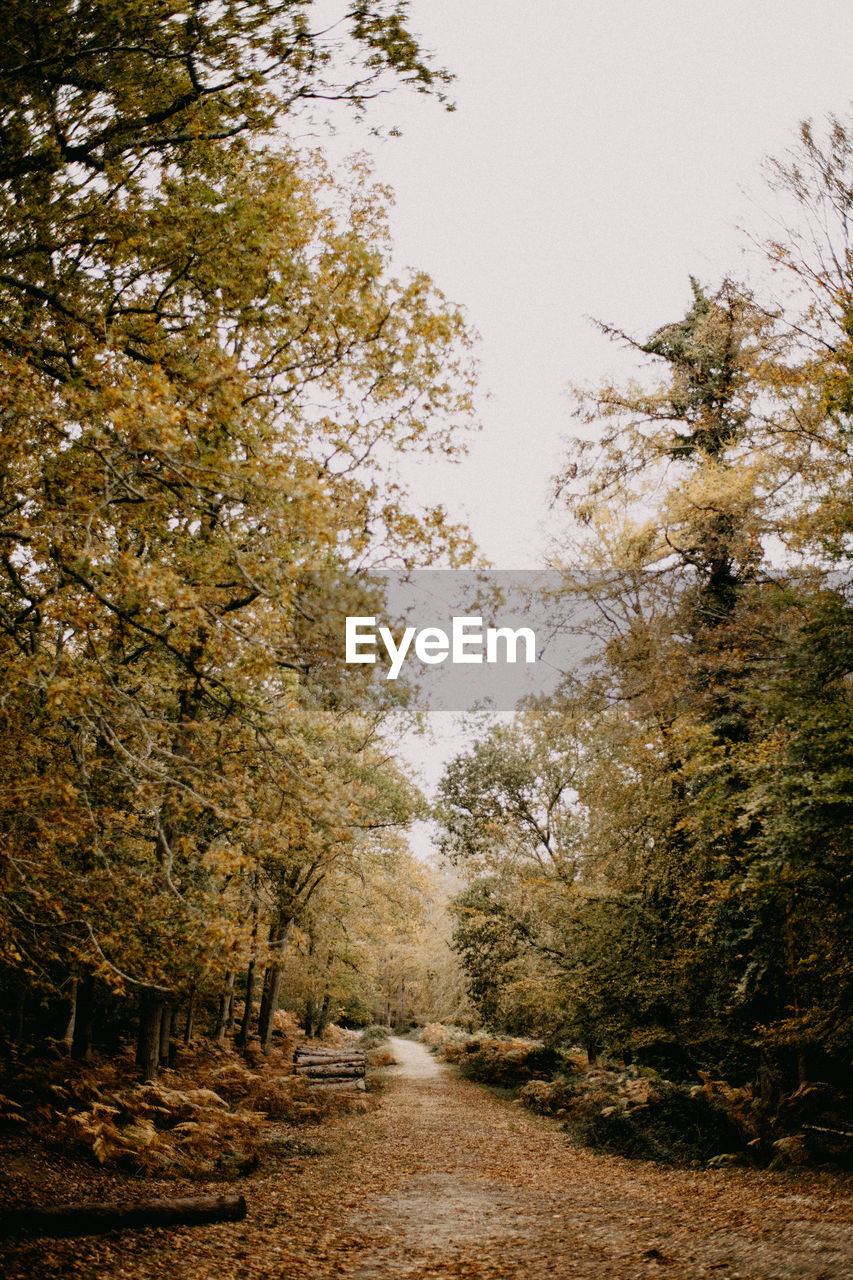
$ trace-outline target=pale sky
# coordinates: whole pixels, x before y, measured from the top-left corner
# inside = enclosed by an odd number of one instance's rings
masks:
[[[548,509],[549,482],[562,456],[561,440],[571,427],[566,384],[592,382],[634,365],[585,318],[592,315],[641,338],[683,315],[690,300],[689,274],[712,286],[725,274],[754,276],[761,266],[737,228],[760,228],[774,202],[762,185],[761,161],[793,145],[800,120],[847,113],[853,100],[853,0],[543,0],[411,0],[412,27],[456,75],[456,112],[447,115],[431,99],[395,93],[367,116],[402,126],[403,137],[368,141],[379,177],[397,192],[392,222],[399,264],[428,270],[450,299],[462,304],[482,338],[483,429],[464,464],[420,466],[408,472],[425,500],[445,502],[454,518],[466,517],[483,553],[498,569],[535,568],[543,563],[560,518]],[[432,741],[409,736],[402,749],[431,794],[448,758],[471,743],[459,715],[437,712],[431,716]],[[364,126],[345,129],[331,150],[365,148]],[[429,829],[417,828],[412,847],[426,855],[430,844]]]
[[[396,93],[368,114],[401,125],[403,137],[369,142],[379,177],[397,191],[392,223],[400,263],[428,270],[449,297],[462,304],[482,337],[483,429],[464,465],[420,467],[415,474],[423,496],[444,500],[456,517],[466,515],[483,552],[498,569],[533,567],[542,563],[556,518],[547,511],[548,482],[561,457],[561,438],[570,427],[565,387],[627,366],[626,359],[584,317],[595,316],[642,337],[685,313],[691,272],[712,286],[724,273],[743,274],[749,267],[736,226],[756,226],[773,199],[762,190],[760,161],[792,145],[799,120],[846,112],[853,97],[853,4],[848,0],[614,0],[514,0],[411,0],[411,25],[458,78],[453,91],[459,109],[448,115],[431,99]],[[363,127],[348,129],[336,145],[365,146]]]

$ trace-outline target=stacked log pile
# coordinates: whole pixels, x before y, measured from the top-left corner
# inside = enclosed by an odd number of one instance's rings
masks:
[[[366,1063],[364,1053],[360,1050],[349,1050],[333,1047],[300,1045],[294,1053],[294,1067],[296,1074],[301,1075],[312,1088],[327,1090],[365,1090],[364,1080]]]

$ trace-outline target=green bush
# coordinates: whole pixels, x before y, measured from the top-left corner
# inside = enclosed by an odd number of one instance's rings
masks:
[[[360,1047],[366,1051],[385,1043],[391,1036],[390,1030],[385,1026],[374,1024],[366,1028],[361,1033],[359,1040]]]
[[[587,1096],[579,1099],[569,1109],[566,1129],[585,1144],[599,1150],[631,1158],[674,1164],[704,1162],[716,1155],[743,1150],[743,1138],[724,1114],[701,1097],[691,1096],[688,1089],[661,1081],[655,1096],[645,1105],[629,1109],[617,1105],[602,1107],[600,1102]]]

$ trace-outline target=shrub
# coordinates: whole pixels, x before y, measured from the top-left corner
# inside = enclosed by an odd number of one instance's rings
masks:
[[[439,1023],[431,1023],[424,1026],[420,1032],[420,1041],[432,1050],[443,1050],[446,1045],[465,1039],[465,1033],[456,1027],[452,1027]]]
[[[387,1042],[391,1034],[389,1028],[381,1025],[372,1025],[363,1030],[359,1037],[359,1044],[362,1049],[366,1051],[374,1048]]]
[[[368,1055],[368,1064],[373,1068],[379,1068],[397,1065],[397,1060],[391,1050],[383,1047],[379,1047],[370,1051]]]
[[[743,1141],[736,1128],[722,1112],[688,1089],[665,1081],[658,1081],[646,1104],[630,1107],[621,1098],[604,1107],[590,1096],[583,1096],[570,1107],[566,1128],[586,1144],[600,1150],[632,1158],[653,1160],[661,1163],[684,1164],[707,1161],[718,1154],[742,1150]]]
[[[506,1039],[484,1036],[465,1039],[444,1041],[441,1046],[444,1057],[458,1066],[461,1073],[467,1078],[498,1087],[515,1088],[535,1078],[545,1078],[554,1072],[560,1058],[554,1050],[537,1043],[519,1039]]]
[[[532,1080],[522,1087],[519,1096],[524,1105],[538,1113],[554,1115],[564,1114],[573,1106],[577,1098],[577,1086],[560,1077],[550,1080]]]

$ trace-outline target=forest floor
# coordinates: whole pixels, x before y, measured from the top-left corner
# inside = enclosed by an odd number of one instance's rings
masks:
[[[596,1154],[574,1146],[556,1121],[534,1115],[435,1061],[421,1045],[398,1039],[390,1042],[400,1065],[391,1071],[378,1107],[366,1114],[341,1115],[301,1134],[292,1158],[228,1187],[219,1182],[213,1189],[242,1191],[250,1205],[243,1222],[180,1229],[127,1232],[98,1238],[20,1243],[9,1248],[4,1273],[8,1280],[41,1280],[42,1276],[106,1280],[148,1280],[156,1274],[175,1280],[314,1280],[345,1276],[361,1280],[427,1279],[540,1280],[565,1277],[612,1280],[660,1275],[672,1278],[719,1277],[746,1280],[849,1280],[853,1275],[853,1206],[849,1180],[820,1173],[771,1173],[745,1169],[683,1170]]]

